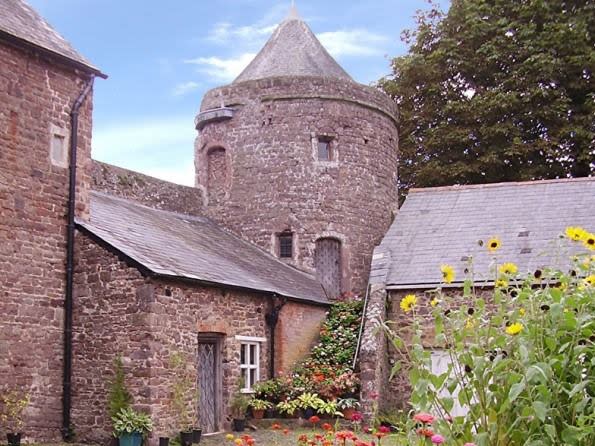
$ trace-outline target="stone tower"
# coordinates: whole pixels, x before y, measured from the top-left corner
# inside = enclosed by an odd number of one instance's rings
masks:
[[[317,274],[330,297],[345,291],[363,292],[366,287],[373,248],[379,243],[389,227],[397,202],[397,153],[396,104],[379,90],[354,82],[324,48],[293,8],[257,56],[232,84],[211,90],[205,96],[195,123],[199,134],[195,147],[196,184],[205,192],[207,213],[226,227],[299,268]]]

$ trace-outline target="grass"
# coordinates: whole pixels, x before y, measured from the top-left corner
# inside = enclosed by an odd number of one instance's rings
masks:
[[[247,430],[242,433],[232,433],[236,438],[244,434],[248,434],[256,440],[255,446],[297,446],[299,435],[306,434],[312,437],[312,434],[319,433],[323,434],[323,430],[315,430],[307,428],[290,429],[289,433],[285,434],[281,431],[277,431],[261,429],[257,431],[251,431]],[[203,437],[199,446],[234,446],[233,440],[228,440],[225,438],[226,434],[218,434],[216,435]],[[380,446],[398,446],[403,445],[403,438],[397,435],[392,434],[382,438]],[[374,441],[378,445],[378,439],[372,435],[358,434],[359,439],[369,442]],[[354,442],[348,441],[347,444],[351,446]]]

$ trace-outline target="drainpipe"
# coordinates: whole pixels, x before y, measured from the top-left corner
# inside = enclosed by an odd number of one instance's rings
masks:
[[[280,312],[283,307],[286,303],[286,299],[284,298],[279,299],[279,297],[277,294],[273,294],[273,306],[270,312],[265,315],[265,321],[270,329],[270,345],[269,350],[270,354],[269,363],[269,375],[271,379],[275,377],[275,334]]]
[[[79,110],[90,91],[93,85],[94,77],[91,77],[86,83],[83,89],[73,104],[70,114],[71,121],[70,144],[69,182],[67,240],[66,275],[66,285],[64,305],[64,356],[63,379],[63,413],[62,436],[65,441],[70,441],[74,438],[71,423],[71,388],[72,366],[72,337],[73,315],[73,291],[75,216],[76,173],[78,134],[78,124]]]

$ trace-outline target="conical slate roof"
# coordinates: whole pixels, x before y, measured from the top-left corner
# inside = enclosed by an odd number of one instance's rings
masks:
[[[346,80],[352,79],[326,50],[305,22],[299,16],[293,7],[291,13],[278,27],[263,48],[239,76],[235,79],[234,83],[279,76],[308,76],[336,78]]]

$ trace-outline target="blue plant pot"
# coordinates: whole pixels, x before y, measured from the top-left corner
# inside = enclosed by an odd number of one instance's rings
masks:
[[[119,446],[141,446],[142,442],[142,435],[139,433],[134,433],[130,434],[122,434],[119,438]]]

